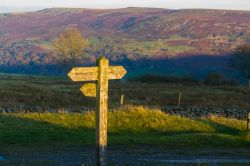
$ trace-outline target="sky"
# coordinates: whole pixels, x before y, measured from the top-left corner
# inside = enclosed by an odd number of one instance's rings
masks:
[[[158,8],[179,9],[195,8],[218,9],[223,9],[242,10],[246,10],[250,11],[250,0],[0,0],[0,13],[13,12],[22,12],[40,10],[40,9],[56,7],[84,8],[114,8],[137,7],[154,7]]]

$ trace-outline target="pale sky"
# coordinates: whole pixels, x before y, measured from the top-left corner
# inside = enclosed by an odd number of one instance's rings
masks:
[[[172,9],[202,8],[211,9],[225,9],[242,10],[246,10],[250,11],[250,0],[0,0],[0,13],[9,12],[31,11],[38,10],[45,8],[58,7],[83,8],[115,8],[136,7],[152,7]]]

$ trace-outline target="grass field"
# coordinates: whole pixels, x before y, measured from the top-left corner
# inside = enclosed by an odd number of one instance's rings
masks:
[[[125,104],[152,106],[176,106],[178,102],[178,95],[180,91],[182,94],[181,105],[188,106],[205,106],[250,109],[250,104],[249,100],[250,96],[250,87],[242,86],[215,86],[193,85],[158,83],[149,84],[145,83],[137,83],[114,81],[110,81],[109,90],[109,99],[110,107],[114,108],[119,105],[121,93],[125,95]],[[83,83],[79,83],[73,82],[68,79],[59,77],[46,77],[38,76],[16,75],[12,75],[0,74],[0,106],[5,107],[19,105],[54,107],[85,107],[91,109],[93,109],[96,103],[94,98],[85,97],[79,90]]]
[[[161,111],[161,106],[177,105],[178,97],[178,93],[182,92],[182,98],[181,105],[194,106],[194,105],[215,107],[240,108],[249,109],[250,87],[238,86],[214,86],[171,84],[157,83],[151,84],[114,81],[110,82],[109,97],[110,108],[108,116],[108,142],[109,146],[126,146],[126,149],[132,149],[137,145],[155,147],[159,149],[185,149],[184,152],[198,148],[205,149],[224,149],[223,152],[218,152],[218,155],[223,154],[235,155],[237,153],[244,153],[244,156],[250,157],[250,151],[248,150],[250,146],[250,134],[246,129],[246,121],[229,118],[219,117],[212,115],[208,117],[194,118],[181,117],[176,115],[171,115]],[[37,106],[52,108],[69,107],[88,108],[88,111],[84,111],[80,113],[37,113],[0,113],[0,152],[7,154],[23,153],[41,150],[40,156],[47,151],[47,147],[52,147],[57,150],[63,147],[82,147],[95,146],[95,119],[94,115],[95,99],[93,98],[84,97],[79,90],[83,83],[75,83],[65,78],[21,75],[12,75],[0,74],[0,107],[11,107],[16,105]],[[120,97],[121,93],[125,95],[125,104],[123,107],[119,106]],[[44,160],[40,161],[34,161],[34,165],[50,165]],[[7,160],[0,162],[10,166],[14,161]],[[206,154],[209,152],[203,151],[196,154]],[[23,162],[17,161],[20,166]],[[232,153],[232,149],[238,152]],[[143,149],[140,153],[146,153]]]
[[[213,116],[206,118],[192,119],[166,114],[157,109],[149,109],[145,107],[135,106],[128,106],[109,112],[108,119],[109,144],[140,144],[157,145],[179,147],[211,147],[250,147],[250,134],[246,130],[246,122],[234,119],[229,119]],[[91,112],[79,113],[27,113],[8,113],[0,115],[0,143],[3,145],[34,146],[41,145],[41,146],[61,144],[66,145],[94,145],[95,141],[94,116],[94,112],[90,111]]]
[[[164,84],[162,83],[156,84],[117,82],[110,83],[109,98],[110,107],[112,111],[109,115],[109,125],[110,143],[119,144],[165,144],[171,146],[201,146],[205,145],[222,146],[245,146],[249,144],[249,138],[244,121],[214,117],[199,119],[190,119],[166,114],[154,109],[160,106],[177,105],[178,93],[182,91],[182,105],[195,105],[232,108],[234,107],[250,109],[250,104],[249,100],[250,94],[250,88],[241,86],[220,86],[214,87],[198,85]],[[0,114],[0,141],[4,144],[16,144],[23,145],[34,144],[61,143],[65,141],[66,144],[94,144],[94,113],[90,110],[94,110],[95,104],[95,98],[84,97],[79,90],[83,83],[74,83],[67,79],[58,77],[50,77],[19,75],[12,75],[0,74],[0,106],[5,107],[19,105],[53,107],[83,107],[88,108],[89,111],[82,113],[66,113],[62,114],[52,113],[6,113]],[[119,103],[121,94],[125,94],[125,105],[135,105],[122,108],[120,108]],[[140,104],[142,107],[135,106]]]
[[[149,40],[140,40],[124,38],[122,39],[118,38],[116,39],[108,37],[105,37],[101,39],[94,38],[90,38],[89,40],[90,42],[89,46],[91,47],[91,51],[98,52],[101,47],[103,52],[107,53],[114,52],[115,54],[118,52],[126,52],[126,54],[139,56],[145,58],[149,58],[153,56],[157,55],[160,53],[162,55],[174,56],[180,53],[182,53],[195,50],[195,47],[194,47],[189,44],[180,43],[179,40],[180,41],[190,40],[186,38],[182,38],[179,36],[174,36],[169,39]],[[170,43],[168,43],[172,41],[174,41],[179,42],[178,45],[174,45]],[[129,58],[137,59],[138,57],[129,56]]]

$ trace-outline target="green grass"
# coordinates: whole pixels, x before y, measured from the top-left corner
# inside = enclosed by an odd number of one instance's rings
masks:
[[[86,103],[90,103],[94,104],[95,102],[89,98],[85,98],[79,91],[81,85],[72,83],[71,81],[65,78],[57,77],[34,76],[30,75],[12,75],[0,74],[0,105],[5,107],[19,105],[39,106],[50,107],[63,107],[71,105],[72,106],[80,106]]]
[[[201,106],[218,107],[233,108],[250,109],[250,104],[249,100],[250,96],[250,86],[214,86],[192,85],[173,84],[161,83],[155,83],[149,84],[145,83],[117,82],[110,81],[109,90],[109,102],[111,108],[115,108],[119,103],[121,94],[125,94],[125,104],[129,104],[151,106],[167,106],[171,105],[176,106],[178,102],[178,96],[179,92],[182,92],[181,106],[194,106],[198,105]],[[40,106],[52,108],[60,108],[64,107],[77,108],[85,107],[90,109],[94,108],[96,103],[94,98],[85,97],[80,91],[81,86],[85,83],[76,83],[66,78],[23,75],[12,75],[0,74],[0,107],[14,107],[18,105],[35,106]],[[147,103],[146,98],[151,98],[151,102]]]
[[[138,144],[157,145],[179,147],[199,147],[203,146],[220,147],[250,147],[250,136],[246,129],[246,122],[244,121],[233,119],[228,119],[220,117],[212,116],[208,118],[192,119],[166,114],[157,109],[150,109],[146,107],[134,106],[128,106],[109,112],[108,117],[108,134],[109,144]],[[91,112],[79,113],[62,113],[58,114],[54,113],[16,113],[0,114],[0,145],[33,146],[41,145],[39,146],[60,145],[95,145],[95,123],[94,112],[90,111]]]
[[[179,41],[184,39],[180,38],[182,39],[176,37],[176,38],[157,40],[136,40],[127,38],[124,40],[118,39],[114,40],[113,38],[111,41],[110,37],[104,37],[103,39],[99,40],[95,38],[90,38],[89,42],[89,47],[92,51],[97,52],[101,50],[109,54],[112,49],[114,51],[110,54],[117,54],[117,52],[125,51],[126,53],[127,54],[131,56],[128,57],[137,59],[138,57],[137,56],[149,58],[155,56],[161,52],[161,54],[170,55],[175,55],[188,51],[193,51],[195,48],[187,44],[179,43],[181,44],[176,45],[172,45],[168,42],[174,40]],[[135,57],[131,55],[136,55]],[[105,46],[109,45],[109,47]]]

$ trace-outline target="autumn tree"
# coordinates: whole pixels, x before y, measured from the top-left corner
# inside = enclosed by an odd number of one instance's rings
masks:
[[[231,61],[231,65],[235,68],[239,70],[246,76],[248,80],[248,84],[250,85],[250,44],[243,44],[245,45],[241,45],[237,47],[233,53]]]
[[[64,31],[57,37],[52,40],[52,45],[55,50],[58,54],[62,56],[64,62],[68,61],[69,60],[73,60],[73,61],[83,56],[84,50],[87,46],[88,42],[86,38],[83,37],[81,33],[78,29],[74,27],[69,27],[71,28],[68,28]]]

